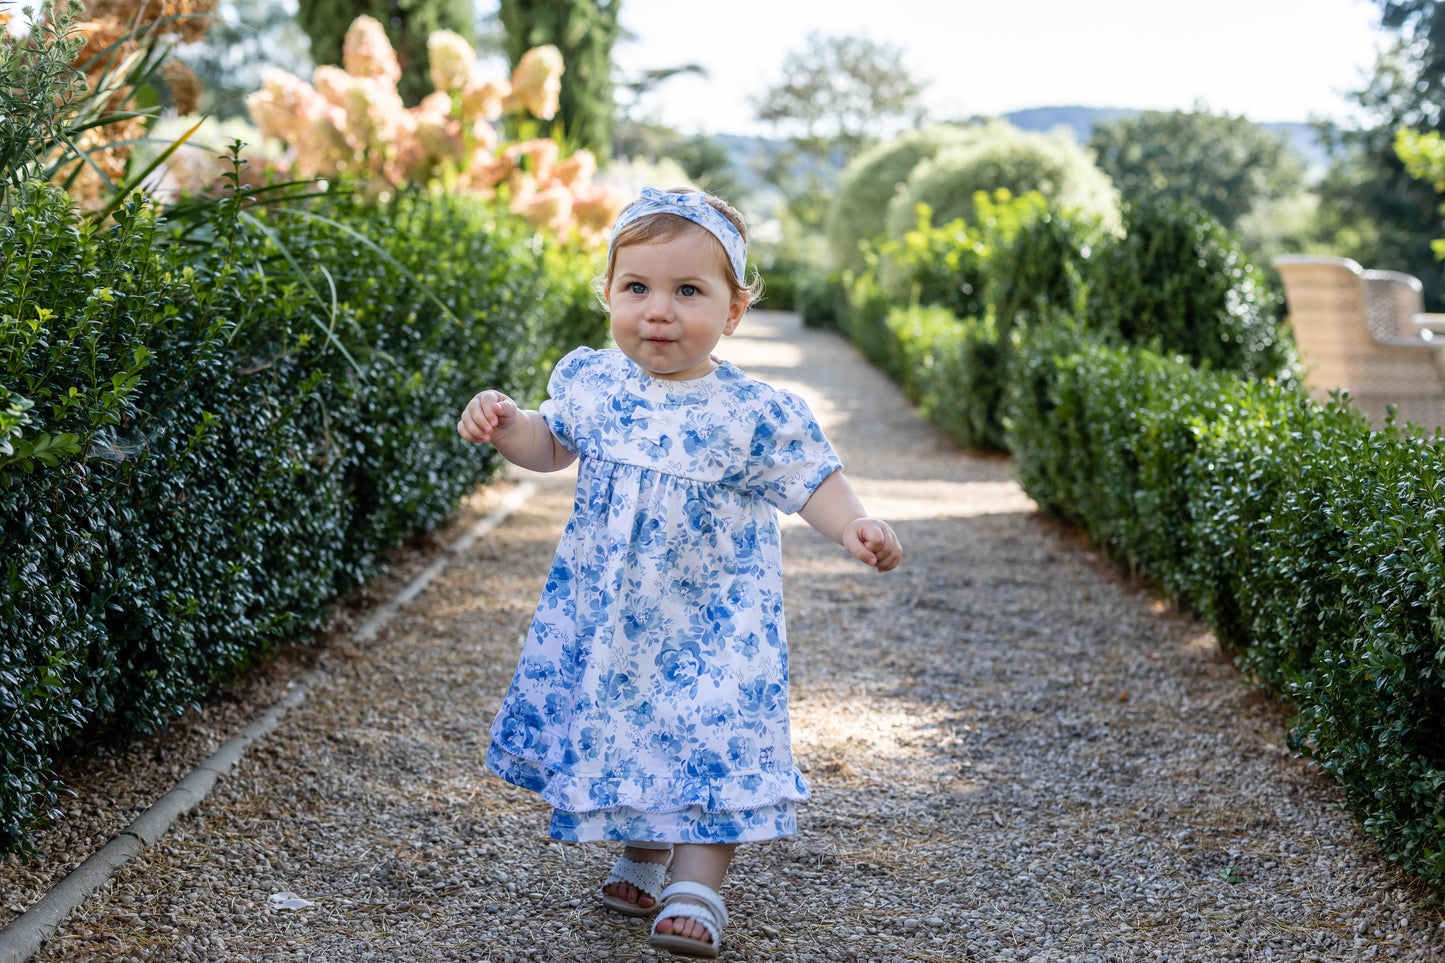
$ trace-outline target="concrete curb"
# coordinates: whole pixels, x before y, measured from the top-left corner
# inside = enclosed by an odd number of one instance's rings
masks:
[[[0,963],[24,963],[43,946],[64,920],[98,889],[105,885],[129,859],[159,841],[176,822],[209,794],[219,779],[238,764],[248,748],[274,730],[286,713],[301,704],[326,677],[321,671],[304,671],[293,680],[291,691],[221,746],[110,841],[65,876],[42,897],[0,931]],[[525,480],[503,498],[501,503],[376,611],[353,634],[360,642],[374,641],[381,629],[397,615],[401,607],[418,596],[443,571],[537,492],[537,484]]]

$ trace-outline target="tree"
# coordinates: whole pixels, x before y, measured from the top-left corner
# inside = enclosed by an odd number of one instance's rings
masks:
[[[500,0],[499,17],[506,31],[506,53],[514,66],[527,49],[548,44],[557,46],[565,63],[559,109],[550,126],[559,127],[572,146],[589,149],[600,157],[610,156],[615,106],[612,79],[612,49],[620,34],[618,19],[622,0]]]
[[[1353,94],[1366,119],[1356,128],[1321,127],[1333,161],[1319,187],[1321,230],[1333,236],[1335,250],[1372,267],[1405,271],[1419,277],[1424,285],[1427,307],[1434,311],[1445,307],[1445,281],[1430,244],[1438,232],[1437,201],[1432,185],[1412,178],[1394,150],[1396,131],[1408,127],[1424,132],[1445,130],[1445,5],[1431,0],[1381,0],[1383,26],[1401,31],[1398,42],[1380,55],[1369,85]]]
[[[788,53],[782,66],[782,81],[754,100],[758,119],[790,132],[791,139],[804,153],[820,161],[847,160],[881,136],[921,122],[923,112],[917,100],[927,84],[914,78],[903,63],[901,50],[862,37],[830,36],[815,32],[807,36],[805,50]]]
[[[317,64],[341,64],[344,34],[358,16],[369,15],[382,24],[395,51],[403,75],[397,86],[405,104],[414,105],[434,89],[429,74],[427,43],[431,34],[439,30],[451,30],[471,42],[474,36],[472,8],[469,0],[299,0],[298,21],[310,39],[312,60]]]
[[[1241,116],[1216,115],[1197,109],[1193,111],[1150,111],[1095,126],[1088,145],[1095,153],[1098,166],[1109,175],[1125,200],[1137,203],[1192,200],[1228,229],[1234,229],[1245,215],[1261,201],[1279,199],[1302,189],[1303,165],[1295,150],[1279,135],[1275,135]]]

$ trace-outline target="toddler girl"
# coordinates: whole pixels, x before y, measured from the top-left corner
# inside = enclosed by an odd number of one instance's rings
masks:
[[[787,699],[788,678],[776,509],[795,513],[880,573],[898,566],[902,550],[890,526],[865,514],[836,456],[802,399],[752,379],[711,353],[736,328],[757,291],[757,279],[745,280],[746,240],[742,217],[710,194],[646,189],[615,225],[602,285],[616,350],[577,349],[558,362],[540,410],[522,410],[500,391],[484,390],[470,401],[458,426],[463,438],[493,444],[509,461],[532,470],[553,472],[579,460],[575,501],[507,696],[493,726],[487,766],[507,781],[539,793],[554,808],[549,834],[564,841],[624,840],[627,846],[600,891],[605,905],[633,916],[658,912],[650,943],[689,955],[716,957],[727,914],[718,892],[737,843],[779,838],[796,832],[795,806],[809,791],[791,756]],[[662,889],[670,860],[674,883]]]

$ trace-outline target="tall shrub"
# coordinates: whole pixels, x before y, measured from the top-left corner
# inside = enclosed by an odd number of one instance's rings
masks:
[[[1127,343],[1154,344],[1163,351],[1181,353],[1195,364],[1240,372],[1251,377],[1294,381],[1299,361],[1281,320],[1282,294],[1270,285],[1263,272],[1255,266],[1238,239],[1192,203],[1154,201],[1129,205],[1124,212],[1124,235],[1101,242],[1092,258],[1088,315],[1089,326],[1114,334]]]

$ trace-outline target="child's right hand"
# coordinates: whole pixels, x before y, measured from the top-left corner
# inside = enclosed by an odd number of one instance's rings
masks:
[[[489,389],[476,395],[467,405],[458,424],[458,433],[465,439],[474,443],[493,443],[511,432],[517,421],[519,410],[513,399],[498,391]]]

